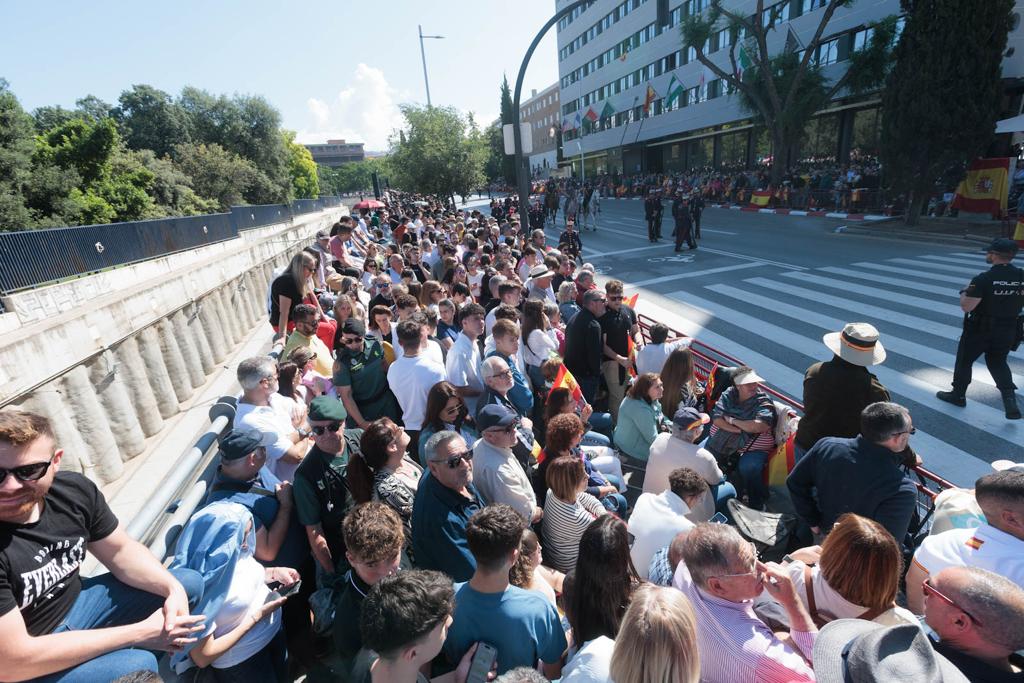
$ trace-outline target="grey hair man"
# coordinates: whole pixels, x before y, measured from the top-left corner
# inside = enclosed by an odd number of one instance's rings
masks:
[[[278,392],[278,371],[276,363],[268,356],[257,356],[241,361],[235,374],[244,391],[236,409],[234,428],[242,430],[255,430],[273,435],[273,442],[266,446],[267,466],[280,481],[292,481],[297,467],[309,449],[309,432],[306,428],[307,419],[306,406],[288,400]]]

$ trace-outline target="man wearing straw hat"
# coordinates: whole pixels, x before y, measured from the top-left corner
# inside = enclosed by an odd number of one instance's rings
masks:
[[[867,368],[882,363],[887,356],[876,328],[868,323],[855,322],[846,324],[842,331],[825,334],[822,342],[835,354],[831,360],[814,364],[805,372],[803,397],[804,411],[795,438],[795,457],[798,461],[822,436],[853,438],[860,432],[860,412],[871,403],[891,400],[890,393]]]

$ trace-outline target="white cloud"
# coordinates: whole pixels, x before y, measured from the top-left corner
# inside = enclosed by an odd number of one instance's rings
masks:
[[[388,136],[404,122],[397,104],[405,98],[406,93],[400,93],[389,85],[382,70],[359,62],[350,81],[330,103],[311,96],[307,101],[308,116],[306,127],[297,133],[297,141],[301,143],[320,143],[330,139],[342,138],[350,142],[365,142],[367,150],[386,150]]]

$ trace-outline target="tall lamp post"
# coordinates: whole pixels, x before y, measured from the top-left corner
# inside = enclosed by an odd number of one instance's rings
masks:
[[[424,35],[422,32],[422,26],[418,24],[419,39],[421,50],[421,54],[428,108],[432,106],[431,102],[427,69],[425,58],[424,39],[443,39],[446,37],[439,35]]]
[[[516,167],[519,171],[517,180],[520,218],[521,226],[529,226],[529,207],[530,179],[528,173],[523,172],[523,158],[522,137],[520,127],[520,105],[523,82],[529,62],[536,48],[548,30],[563,17],[569,14],[577,8],[587,4],[591,0],[577,0],[567,4],[553,15],[542,27],[530,45],[524,57],[519,70],[515,86],[513,98],[513,113],[514,121],[513,132]]]

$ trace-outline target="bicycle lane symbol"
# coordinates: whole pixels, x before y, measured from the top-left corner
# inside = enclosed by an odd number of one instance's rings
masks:
[[[694,261],[694,256],[680,254],[679,255],[651,257],[647,259],[648,262],[653,263],[690,263]]]

